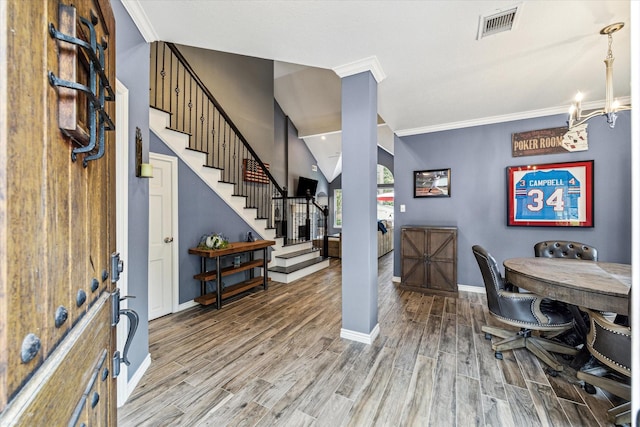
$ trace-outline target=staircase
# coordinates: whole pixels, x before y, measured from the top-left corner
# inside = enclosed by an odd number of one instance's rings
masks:
[[[207,153],[189,149],[190,136],[186,133],[170,129],[170,114],[152,107],[149,114],[149,128],[157,136],[217,194],[252,228],[257,231],[262,239],[275,241],[271,258],[268,265],[269,277],[276,282],[289,283],[329,266],[329,259],[321,258],[319,250],[312,247],[312,241],[286,245],[282,237],[276,237],[275,228],[270,228],[266,218],[258,218],[258,208],[246,208],[247,196],[235,195],[235,184],[223,179],[223,170],[206,166]]]

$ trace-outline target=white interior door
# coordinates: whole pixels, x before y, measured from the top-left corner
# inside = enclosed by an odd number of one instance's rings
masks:
[[[172,299],[175,279],[174,251],[178,244],[177,239],[177,227],[175,227],[174,209],[177,199],[176,189],[177,185],[177,158],[154,153],[150,153],[150,162],[153,167],[153,178],[150,178],[149,189],[149,265],[148,286],[149,320],[163,316],[172,312],[174,303]]]

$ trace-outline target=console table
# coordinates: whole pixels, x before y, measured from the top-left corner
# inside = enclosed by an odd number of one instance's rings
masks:
[[[217,309],[221,308],[223,299],[239,294],[260,285],[267,291],[268,285],[268,276],[267,271],[268,255],[267,251],[269,246],[275,245],[275,241],[265,240],[259,240],[252,242],[233,242],[223,249],[209,249],[193,248],[189,249],[189,254],[201,256],[201,271],[193,277],[201,283],[201,295],[193,300],[203,305],[209,305],[215,302]],[[260,267],[263,267],[263,276],[253,277],[240,283],[222,288],[222,277]],[[221,267],[221,258],[246,253],[252,253],[260,249],[263,253],[262,259],[255,259],[251,256],[249,260],[236,266]],[[216,280],[216,292],[206,293],[206,282]],[[206,265],[208,259],[215,259],[215,269],[209,270]]]

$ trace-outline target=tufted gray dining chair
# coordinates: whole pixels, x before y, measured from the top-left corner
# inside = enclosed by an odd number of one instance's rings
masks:
[[[608,410],[609,420],[617,425],[631,422],[631,388],[628,383],[631,376],[631,330],[629,326],[617,324],[607,319],[599,312],[583,308],[588,313],[590,321],[590,330],[586,340],[586,346],[589,352],[604,366],[604,370],[596,368],[585,371],[578,371],[577,378],[585,382],[585,391],[587,384],[599,387],[627,401],[627,402]],[[631,290],[629,296],[629,313],[631,313]],[[617,378],[610,373],[619,374]]]
[[[598,261],[598,255],[597,249],[589,245],[583,243],[571,241],[552,241],[543,241],[539,242],[534,245],[534,255],[537,257],[573,259],[587,261]],[[568,304],[569,309],[573,315],[576,324],[575,326],[579,341],[582,341],[588,331],[588,327],[586,317],[582,315],[577,307]]]
[[[542,241],[534,244],[534,253],[536,257],[560,258],[577,259],[593,261],[597,261],[597,251],[594,247],[577,242],[565,241]]]

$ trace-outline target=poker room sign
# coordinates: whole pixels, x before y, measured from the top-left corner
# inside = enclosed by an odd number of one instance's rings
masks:
[[[536,130],[512,134],[512,157],[518,157],[536,155],[554,154],[588,150],[587,128],[587,124],[573,127],[569,132],[568,127],[564,127]]]

